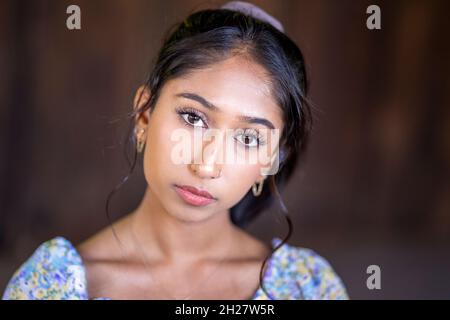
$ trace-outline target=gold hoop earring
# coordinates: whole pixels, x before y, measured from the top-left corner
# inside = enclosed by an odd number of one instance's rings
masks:
[[[259,196],[262,192],[264,181],[261,181],[258,185],[258,183],[253,184],[252,186],[252,190],[253,194],[255,197]]]
[[[145,144],[145,141],[144,141],[140,139],[139,141],[138,139],[137,146],[137,152],[140,153],[142,152]]]
[[[137,138],[137,143],[136,148],[138,153],[141,153],[143,150],[145,144],[145,140],[141,138],[143,137],[142,136],[145,131],[145,129],[141,129],[136,133],[138,137]]]

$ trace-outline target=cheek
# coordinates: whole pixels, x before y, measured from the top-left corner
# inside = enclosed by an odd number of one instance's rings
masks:
[[[255,165],[228,165],[223,172],[226,175],[224,176],[226,183],[225,187],[228,191],[227,193],[233,198],[241,198],[249,191],[251,187],[259,177],[259,166]]]
[[[172,149],[176,142],[171,141],[171,133],[178,127],[172,116],[166,115],[163,117],[156,114],[149,123],[143,165],[145,174],[148,180],[160,180],[164,178],[167,179],[175,169],[175,164],[171,159]]]
[[[238,180],[237,182],[240,184],[249,185],[258,178],[259,170],[260,166],[255,164],[246,164],[238,165],[240,164],[236,164],[234,165],[230,165],[227,171],[232,175],[233,179]]]

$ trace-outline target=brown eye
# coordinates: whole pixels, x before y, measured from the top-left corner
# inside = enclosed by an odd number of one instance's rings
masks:
[[[237,135],[236,139],[246,147],[256,147],[260,145],[258,137],[252,134],[246,133],[243,132],[243,131],[239,131],[242,133]]]
[[[178,113],[179,118],[182,123],[183,124],[189,127],[196,127],[207,128],[207,117],[199,111],[193,108],[187,107],[180,107],[176,108],[176,110],[177,115]]]
[[[186,122],[191,125],[195,127],[205,127],[205,123],[204,122],[200,117],[193,113],[183,113],[185,114],[181,114],[181,115]]]

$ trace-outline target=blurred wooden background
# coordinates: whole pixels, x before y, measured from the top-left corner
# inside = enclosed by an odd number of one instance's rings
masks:
[[[351,298],[369,299],[416,298],[450,298],[450,107],[449,1],[367,1],[341,0],[301,1],[293,0],[255,2],[280,20],[305,55],[311,82],[311,98],[315,105],[315,127],[309,151],[302,166],[283,195],[295,223],[292,244],[312,248],[328,259],[345,283]],[[118,0],[36,1],[11,0],[0,2],[0,285],[1,292],[13,272],[43,241],[60,234],[76,243],[108,224],[104,208],[107,194],[127,171],[122,143],[128,121],[114,121],[130,110],[134,92],[145,76],[168,28],[194,10],[220,5],[225,1],[173,1]],[[112,218],[116,219],[133,209],[143,195],[145,184],[140,168],[112,201]],[[249,231],[267,241],[287,231],[274,206],[250,226]],[[66,8],[71,4],[79,4],[82,14],[82,30],[72,32],[66,28]],[[382,289],[373,291],[366,289],[366,267],[372,264],[380,265],[382,273]],[[380,5],[382,15],[382,29],[373,31],[366,29],[366,7],[372,4]]]

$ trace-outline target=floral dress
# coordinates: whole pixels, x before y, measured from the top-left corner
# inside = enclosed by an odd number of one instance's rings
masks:
[[[41,244],[34,252],[15,272],[10,279],[4,292],[2,299],[72,300],[111,300],[107,297],[88,297],[86,274],[82,259],[72,243],[63,237],[58,236]],[[344,284],[327,261],[313,250],[294,246],[286,243],[270,257],[263,279],[264,287],[269,294],[268,297],[259,285],[251,300],[280,300],[323,299],[340,300],[349,299]],[[281,242],[281,238],[273,238],[271,242],[273,249]]]

